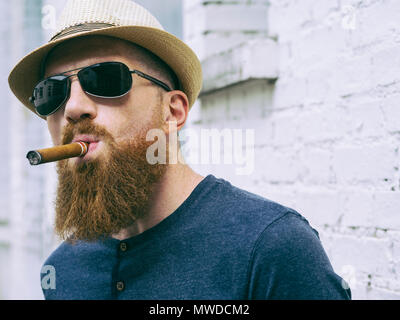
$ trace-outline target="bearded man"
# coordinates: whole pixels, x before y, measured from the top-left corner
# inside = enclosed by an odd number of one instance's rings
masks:
[[[147,139],[148,131],[158,128],[170,141],[185,124],[190,109],[200,92],[202,79],[200,62],[192,50],[184,43],[164,30],[155,18],[145,9],[130,0],[70,0],[60,18],[59,29],[50,42],[23,58],[12,71],[9,78],[10,87],[22,103],[45,120],[55,145],[81,141],[89,143],[89,151],[84,157],[62,160],[57,165],[59,180],[56,203],[55,231],[64,241],[43,263],[56,271],[56,287],[43,288],[45,299],[351,299],[351,293],[342,279],[334,272],[316,232],[301,215],[294,210],[235,187],[228,182],[211,175],[203,177],[183,163],[154,163],[149,160],[148,149],[154,142]],[[176,156],[180,152],[161,145],[158,152]],[[176,122],[176,131],[170,124]]]

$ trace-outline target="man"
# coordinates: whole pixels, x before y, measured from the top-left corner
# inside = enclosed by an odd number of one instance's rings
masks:
[[[297,211],[232,186],[229,182],[210,175],[202,177],[182,162],[175,163],[168,161],[179,156],[179,150],[171,149],[168,143],[159,143],[156,153],[149,152],[154,143],[148,135],[151,130],[160,130],[169,142],[184,125],[201,88],[201,68],[197,56],[182,42],[163,30],[154,16],[130,0],[73,0],[68,2],[60,19],[60,28],[51,41],[24,58],[11,72],[9,80],[12,90],[25,105],[46,120],[54,144],[65,144],[77,141],[89,142],[89,151],[84,157],[60,161],[57,166],[59,178],[56,203],[56,232],[64,241],[44,263],[55,270],[55,285],[43,288],[45,299],[351,299],[351,293],[346,284],[333,270],[316,232]],[[162,154],[166,154],[166,163],[152,163]]]

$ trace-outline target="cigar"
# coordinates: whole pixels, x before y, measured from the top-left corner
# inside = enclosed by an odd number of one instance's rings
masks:
[[[70,158],[77,157],[82,157],[88,152],[88,148],[89,144],[85,142],[77,142],[65,145],[57,146],[51,148],[29,151],[26,156],[29,161],[31,165],[37,165],[45,163],[57,161]]]

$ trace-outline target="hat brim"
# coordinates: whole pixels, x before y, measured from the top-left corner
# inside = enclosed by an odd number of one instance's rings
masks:
[[[42,46],[25,56],[13,69],[10,74],[8,79],[11,90],[20,101],[28,108],[36,114],[35,109],[29,99],[31,96],[35,85],[40,81],[42,61],[53,48],[61,43],[74,38],[91,35],[101,35],[114,37],[134,43],[143,47],[152,52],[169,65],[179,79],[182,91],[187,95],[189,102],[189,108],[191,108],[198,96],[202,85],[202,74],[201,65],[196,55],[189,46],[179,39],[166,31],[154,28],[142,26],[115,26],[72,34],[48,43]]]

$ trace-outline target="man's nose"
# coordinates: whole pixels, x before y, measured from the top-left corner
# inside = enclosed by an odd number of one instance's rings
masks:
[[[84,92],[77,78],[74,76],[71,80],[70,95],[65,105],[64,117],[66,118],[68,122],[75,122],[81,119],[85,118],[94,119],[97,115],[97,106],[95,102]]]

